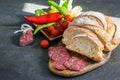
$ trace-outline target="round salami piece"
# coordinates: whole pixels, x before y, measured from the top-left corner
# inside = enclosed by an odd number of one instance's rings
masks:
[[[56,53],[52,55],[51,59],[54,61],[59,61],[61,58],[58,53]]]
[[[70,55],[64,47],[60,46],[56,47],[50,47],[48,53],[49,57],[53,60],[55,61],[59,61],[61,58],[65,60],[69,58],[70,56]]]
[[[83,60],[78,58],[79,59],[74,60],[73,64],[71,65],[69,69],[76,71],[78,71],[84,68],[87,64],[87,62]]]
[[[56,48],[54,47],[49,47],[48,52],[49,57],[51,58],[54,53],[56,53],[55,50],[56,52]]]
[[[61,70],[65,70],[66,68],[64,65],[58,62],[54,62],[53,65],[56,69]]]
[[[69,69],[71,69],[71,67],[76,60],[77,62],[78,58],[77,57],[73,57],[71,58],[64,63],[65,66]]]

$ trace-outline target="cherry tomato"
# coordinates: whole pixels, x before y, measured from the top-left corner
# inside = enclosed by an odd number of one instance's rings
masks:
[[[61,25],[57,23],[53,25],[55,29],[58,29],[60,26]]]
[[[64,23],[63,21],[63,27],[64,29],[68,28],[68,26],[70,22],[69,21],[65,21]]]
[[[67,21],[70,21],[70,23],[73,19],[74,18],[69,15],[65,15],[64,19]]]
[[[50,34],[51,32],[54,28],[54,26],[49,26],[47,30]]]
[[[62,18],[59,22],[61,26],[65,29],[67,28],[69,23],[70,23],[70,21],[62,20]]]
[[[54,37],[58,36],[60,34],[59,30],[55,29],[51,31],[51,35]]]
[[[43,48],[48,48],[50,44],[49,41],[44,39],[44,41],[43,39],[40,43],[40,46]]]
[[[63,34],[64,30],[65,29],[61,26],[60,26],[56,29],[59,30],[60,34]]]

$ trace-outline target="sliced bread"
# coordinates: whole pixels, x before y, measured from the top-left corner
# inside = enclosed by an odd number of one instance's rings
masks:
[[[88,34],[93,36],[94,38],[95,40],[96,38],[97,43],[98,43],[100,48],[103,50],[104,48],[104,46],[101,41],[97,38],[96,34],[89,30],[84,28],[76,27],[71,27],[73,28],[69,28],[66,30],[65,31],[63,35],[63,39],[62,40],[63,44],[68,45],[69,45],[72,38],[77,35],[82,34]]]
[[[98,39],[95,39],[92,35],[86,34],[79,34],[75,36],[71,39],[69,46],[68,44],[66,47],[67,49],[78,53],[87,57],[95,61],[100,61],[104,60],[102,49],[100,48],[98,43],[97,40]]]

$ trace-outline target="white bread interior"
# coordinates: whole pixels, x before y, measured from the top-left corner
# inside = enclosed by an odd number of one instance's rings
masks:
[[[81,35],[77,35],[71,39],[70,44],[66,46],[67,49],[78,53],[83,55],[95,61],[100,61],[104,60],[103,55],[103,51],[102,53],[103,48],[100,48],[98,44],[98,43],[97,39],[98,41],[97,37],[95,40],[94,36],[87,34],[81,34],[83,35],[79,34]]]
[[[101,41],[97,38],[96,34],[89,30],[85,28],[75,27],[70,27],[72,28],[68,28],[67,31],[66,29],[63,35],[63,37],[62,41],[65,45],[69,45],[70,44],[70,40],[73,39],[71,38],[79,34],[88,34],[94,37],[94,39],[97,39],[94,41],[97,41],[99,45],[99,46],[103,51],[104,46]]]

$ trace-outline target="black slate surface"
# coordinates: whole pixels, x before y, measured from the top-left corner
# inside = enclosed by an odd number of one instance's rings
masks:
[[[20,33],[16,34],[14,34],[14,31],[18,29],[20,29],[20,25],[24,23],[28,23],[23,18],[24,15],[33,15],[33,14],[21,11],[25,2],[46,5],[48,6],[47,1],[48,0],[0,0],[0,80],[120,80],[120,46],[119,46],[114,50],[110,59],[109,62],[101,67],[94,70],[81,76],[70,78],[66,78],[60,77],[55,75],[50,72],[47,65],[48,61],[47,49],[43,49],[39,47],[39,44],[40,40],[45,39],[47,38],[42,34],[41,33],[33,37],[35,38],[34,43],[33,43],[30,45],[24,47],[20,47],[18,43],[19,36],[21,35]],[[116,17],[120,17],[120,4],[119,6],[120,0],[74,0],[73,6],[74,5],[80,5],[83,7],[83,11],[91,10],[98,11],[102,12],[108,15]],[[55,45],[61,40],[59,39],[52,42],[51,41],[51,45]],[[32,25],[31,23],[28,24]]]

